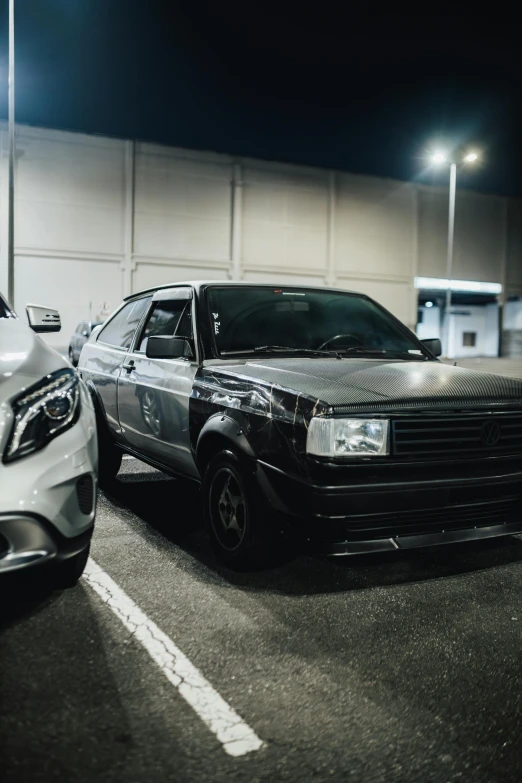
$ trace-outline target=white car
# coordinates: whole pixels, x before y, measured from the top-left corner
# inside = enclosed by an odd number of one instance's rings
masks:
[[[74,585],[82,574],[87,561],[94,522],[96,505],[98,455],[95,416],[90,396],[78,375],[68,362],[46,344],[35,332],[59,331],[61,319],[55,310],[27,304],[29,326],[16,316],[4,298],[0,297],[0,575],[45,566],[56,584],[64,587]]]

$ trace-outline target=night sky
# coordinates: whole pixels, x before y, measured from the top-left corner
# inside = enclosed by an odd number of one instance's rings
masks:
[[[447,173],[428,172],[423,157],[432,140],[447,140],[448,145],[478,146],[484,153],[484,163],[471,174],[461,173],[459,184],[478,190],[522,196],[522,57],[518,22],[507,13],[486,14],[436,2],[437,12],[403,13],[390,3],[382,13],[376,3],[285,3],[136,0],[16,0],[17,122],[166,143],[184,147],[320,166],[367,174],[428,182],[447,182]],[[0,0],[0,116],[7,118],[7,0]]]

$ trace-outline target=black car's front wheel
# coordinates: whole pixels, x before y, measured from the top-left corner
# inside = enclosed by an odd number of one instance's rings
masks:
[[[225,450],[215,455],[206,469],[203,484],[203,499],[206,524],[213,548],[220,560],[228,567],[241,570],[269,565],[274,559],[281,547],[281,543],[275,533],[270,513],[257,488],[252,472],[239,456],[231,451]]]

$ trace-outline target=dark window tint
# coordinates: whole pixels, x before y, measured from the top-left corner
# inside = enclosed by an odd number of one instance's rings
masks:
[[[10,314],[7,305],[4,301],[2,297],[0,295],[0,318],[6,318],[10,317]]]
[[[398,324],[372,301],[356,294],[323,290],[237,286],[213,287],[209,289],[210,318],[218,351],[229,352],[251,351],[258,346],[281,345],[296,349],[341,349],[408,352],[414,356],[422,353],[416,338]]]
[[[99,341],[116,347],[129,348],[131,344],[134,334],[144,312],[150,301],[150,297],[140,299],[130,302],[123,307],[108,323],[106,327],[101,331],[98,337]]]
[[[147,322],[143,330],[137,351],[146,351],[146,344],[149,337],[154,336],[174,336],[176,330],[182,319],[185,310],[190,308],[190,303],[182,300],[176,300],[172,301],[160,301],[153,303]]]
[[[176,332],[176,336],[183,337],[188,339],[192,339],[192,303],[190,300],[186,305],[177,327]]]

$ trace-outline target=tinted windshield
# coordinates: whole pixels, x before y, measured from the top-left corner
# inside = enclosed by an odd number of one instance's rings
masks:
[[[7,305],[2,296],[0,294],[0,318],[7,318],[11,317],[11,313]]]
[[[282,349],[327,350],[351,353],[387,353],[410,354],[412,358],[424,358],[418,341],[376,304],[363,296],[341,292],[287,288],[252,287],[246,286],[216,287],[209,288],[208,295],[210,314],[217,350],[223,355],[232,352]]]

